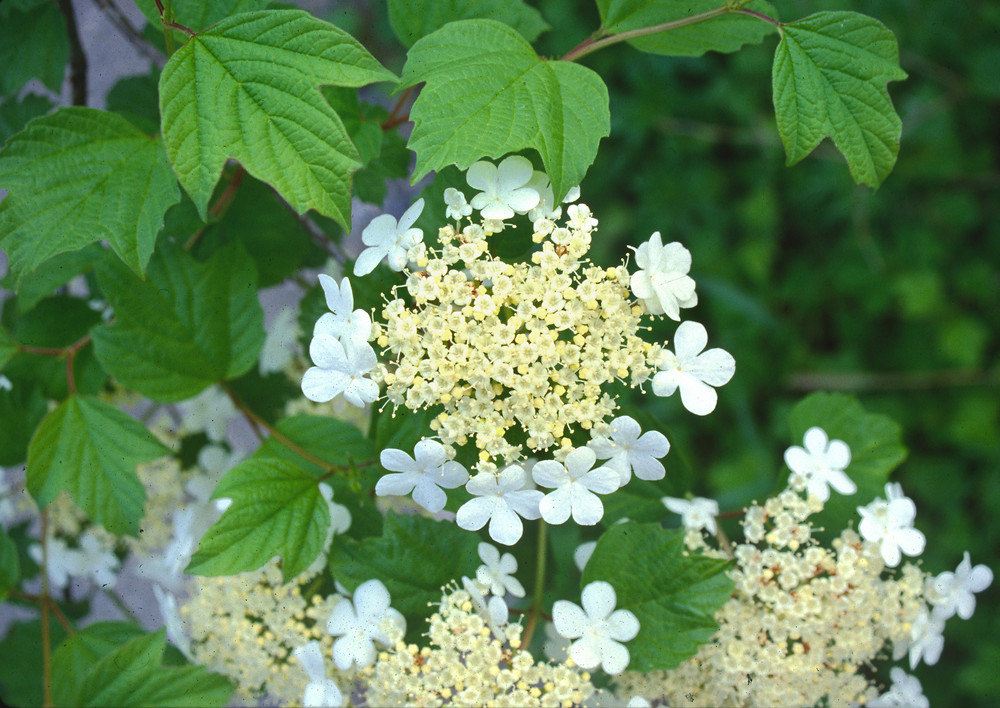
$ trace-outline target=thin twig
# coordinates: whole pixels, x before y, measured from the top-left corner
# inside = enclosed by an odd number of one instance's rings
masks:
[[[87,106],[87,61],[80,37],[74,9],[70,0],[59,0],[58,7],[65,20],[67,36],[69,42],[70,80],[72,91],[72,101],[74,106]]]
[[[729,7],[724,6],[668,22],[606,36],[600,39],[595,39],[596,35],[589,38],[573,49],[560,59],[564,61],[575,61],[588,54],[610,45],[644,36],[665,32],[706,21],[733,12]]]
[[[102,10],[109,21],[116,27],[135,49],[147,59],[158,66],[162,67],[164,60],[162,53],[152,44],[148,41],[141,31],[133,25],[128,18],[112,0],[93,0],[97,7]]]
[[[227,186],[208,210],[209,223],[202,227],[191,236],[183,246],[184,250],[189,251],[197,242],[210,223],[218,220],[225,214],[235,197],[246,175],[245,169],[241,166],[237,166],[233,173]]]
[[[77,632],[52,597],[48,597],[47,601],[53,614],[67,632],[71,636]],[[15,589],[10,591],[10,596],[26,600],[38,604],[40,608],[46,601],[46,599],[41,595],[23,592]]]
[[[411,86],[404,90],[397,101],[386,120],[381,123],[381,127],[383,131],[387,131],[401,124],[409,121],[409,112],[399,113],[415,88]]]

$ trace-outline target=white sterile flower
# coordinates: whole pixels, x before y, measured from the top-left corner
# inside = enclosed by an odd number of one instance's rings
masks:
[[[521,518],[536,519],[540,516],[539,503],[544,495],[535,489],[524,489],[527,477],[523,467],[511,465],[497,474],[482,472],[471,478],[466,485],[466,490],[475,497],[463,505],[456,514],[456,525],[467,530],[480,530],[489,520],[489,534],[493,540],[505,545],[513,545],[522,536],[523,526]]]
[[[333,501],[333,488],[328,484],[320,482],[319,487],[321,494],[328,504],[328,508],[330,515],[330,534],[342,534],[349,530],[352,522],[352,518],[349,509],[345,506],[337,503]]]
[[[626,705],[626,708],[651,708],[651,705],[649,701],[643,697],[638,695],[632,697]]]
[[[378,384],[364,376],[375,367],[377,360],[374,350],[367,342],[358,343],[350,342],[346,347],[337,338],[324,334],[319,334],[313,338],[310,344],[310,356],[316,365],[307,370],[303,377],[301,386],[304,394],[308,399],[317,402],[327,402],[341,393],[349,403],[359,407],[374,401],[378,396]]]
[[[381,451],[380,460],[382,467],[396,473],[383,476],[376,484],[375,491],[378,496],[403,496],[412,493],[415,502],[432,513],[441,512],[448,498],[442,488],[452,489],[463,485],[469,478],[467,471],[460,463],[448,459],[447,449],[440,442],[432,440],[422,440],[415,445],[413,458],[401,450],[389,448]]]
[[[327,305],[331,312],[323,314],[317,321],[314,327],[314,335],[325,334],[339,339],[344,343],[350,342],[363,343],[367,342],[371,333],[372,324],[370,315],[362,309],[354,309],[354,302],[351,284],[347,278],[343,278],[339,286],[334,279],[324,274],[319,274],[319,281],[323,289]]]
[[[84,575],[87,571],[83,561],[83,555],[79,550],[69,548],[61,538],[49,535],[46,548],[47,554],[46,563],[51,591],[61,591],[68,585],[70,576],[77,576]],[[43,554],[41,544],[36,543],[31,545],[28,550],[29,556],[39,565],[43,565]]]
[[[654,375],[652,385],[655,395],[670,396],[679,388],[682,403],[688,411],[697,415],[707,415],[715,409],[718,396],[713,387],[722,386],[730,380],[735,372],[735,361],[731,354],[720,348],[703,351],[707,343],[707,332],[702,324],[691,321],[685,321],[679,325],[675,333],[674,342],[675,351],[664,350],[662,358],[658,365],[660,371]]]
[[[293,654],[302,666],[310,680],[305,689],[302,704],[306,708],[338,707],[343,705],[343,696],[338,686],[333,680],[328,678],[325,662],[323,657],[321,644],[315,640],[294,649]]]
[[[830,485],[840,494],[849,495],[857,492],[857,486],[844,472],[851,459],[850,449],[846,443],[840,440],[829,440],[825,431],[818,427],[812,427],[804,434],[804,447],[792,446],[785,451],[784,460],[790,470],[804,478],[808,492],[824,502],[830,498]]]
[[[571,515],[578,525],[595,525],[604,515],[604,506],[596,494],[608,494],[618,489],[621,475],[617,470],[604,466],[592,469],[596,461],[596,453],[586,446],[570,451],[563,463],[553,460],[539,461],[532,470],[533,480],[541,486],[555,489],[541,500],[539,508],[543,519],[550,524],[563,524]]]
[[[908,649],[910,669],[915,669],[921,659],[928,665],[936,664],[942,652],[944,643],[943,633],[946,620],[935,612],[929,613],[924,609],[912,623],[910,641]]]
[[[545,625],[545,641],[543,646],[543,650],[546,656],[552,661],[558,663],[563,663],[567,659],[571,641],[560,634],[553,623],[547,622]]]
[[[240,415],[228,395],[216,386],[211,386],[195,397],[178,404],[182,420],[181,433],[196,433],[204,431],[211,442],[222,442],[226,440],[229,423]]]
[[[181,616],[178,610],[176,598],[173,594],[154,584],[153,593],[163,619],[166,631],[167,639],[179,649],[184,656],[194,663],[194,659],[191,651],[190,638],[185,625],[185,621]]]
[[[454,188],[450,187],[445,189],[443,195],[446,206],[446,217],[450,219],[460,220],[464,217],[470,216],[472,212],[472,207],[466,200],[465,194]]]
[[[990,568],[982,564],[972,567],[970,555],[966,550],[962,560],[954,572],[946,571],[933,578],[928,578],[925,583],[925,595],[934,606],[934,612],[946,619],[956,614],[963,619],[969,619],[974,612],[976,603],[974,594],[984,590],[993,582],[993,574]]]
[[[539,171],[534,171],[531,178],[526,186],[535,190],[539,196],[539,203],[528,212],[528,218],[533,222],[543,219],[556,220],[562,215],[562,206],[555,203],[554,195],[548,175]],[[579,198],[580,194],[579,185],[571,188],[562,202],[569,203]]]
[[[506,553],[501,556],[498,549],[487,543],[479,543],[478,548],[479,557],[485,563],[476,570],[476,579],[482,585],[488,588],[489,592],[496,596],[501,597],[508,593],[516,597],[525,597],[524,587],[513,575],[517,570],[517,562],[512,554]]]
[[[408,261],[408,253],[411,248],[422,242],[423,234],[421,229],[412,227],[421,214],[425,201],[421,198],[405,211],[398,221],[390,215],[386,214],[374,218],[362,232],[362,241],[368,247],[358,257],[354,266],[354,275],[359,276],[368,275],[384,257],[390,269],[398,272],[404,269]]]
[[[540,197],[536,190],[528,186],[533,174],[531,162],[526,158],[514,155],[506,158],[498,166],[486,161],[479,161],[469,167],[466,178],[469,185],[481,192],[473,197],[470,203],[473,209],[480,211],[483,218],[499,220],[513,217],[515,213],[525,214],[538,205]]]
[[[633,472],[640,480],[659,480],[665,476],[665,470],[658,458],[662,458],[669,452],[670,444],[664,435],[656,431],[649,431],[643,434],[639,425],[634,419],[628,416],[620,416],[610,423],[610,438],[594,438],[587,446],[596,453],[598,459],[609,459],[608,466],[617,470],[620,475],[620,486],[627,484]]]
[[[295,309],[291,307],[283,307],[268,328],[258,364],[258,370],[261,375],[283,371],[288,364],[293,360],[297,350],[296,337],[298,333],[298,328]]]
[[[923,533],[913,527],[916,511],[914,502],[904,495],[898,482],[885,484],[886,499],[876,499],[864,507],[856,507],[862,518],[857,529],[865,540],[879,544],[879,550],[887,566],[895,567],[901,562],[901,552],[909,556],[918,556],[923,552],[926,541]]]
[[[663,497],[661,501],[669,510],[680,515],[684,528],[692,530],[704,530],[712,534],[716,534],[717,528],[715,517],[719,514],[718,502],[712,499],[697,497],[690,500],[668,497]]]
[[[353,601],[342,600],[335,605],[327,625],[328,633],[338,638],[333,645],[333,658],[339,670],[346,671],[353,665],[363,669],[372,665],[376,658],[375,640],[386,646],[391,644],[390,633],[397,629],[400,634],[405,633],[405,620],[401,613],[390,607],[391,599],[389,592],[379,580],[373,579],[360,584],[354,592]]]
[[[574,562],[581,574],[596,548],[597,541],[589,541],[583,543],[576,547],[573,554]]]
[[[607,674],[616,675],[625,670],[630,660],[629,652],[621,642],[629,641],[637,636],[640,626],[636,616],[628,610],[615,610],[617,599],[613,587],[603,580],[589,583],[582,591],[582,608],[569,601],[559,600],[554,603],[552,614],[554,624],[559,634],[569,639],[575,639],[570,648],[569,655],[577,665],[585,669],[593,669],[600,665]]]
[[[629,282],[632,291],[651,314],[664,314],[676,321],[680,320],[679,309],[693,307],[698,303],[695,282],[688,274],[691,264],[691,253],[677,241],[664,246],[659,232],[654,232],[649,240],[641,244],[636,250],[636,264],[640,269],[630,277]]]
[[[887,692],[865,703],[871,708],[929,708],[930,704],[928,699],[924,696],[920,682],[916,677],[906,674],[904,670],[898,667],[893,667],[890,671],[890,677],[893,683]]]

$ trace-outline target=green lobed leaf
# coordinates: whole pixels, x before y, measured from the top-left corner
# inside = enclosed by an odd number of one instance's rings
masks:
[[[171,5],[174,21],[196,32],[201,30],[229,16],[244,12],[263,10],[271,0],[173,0]],[[158,29],[160,28],[160,16],[154,0],[136,0],[136,4],[150,22]]]
[[[776,29],[774,25],[752,16],[732,11],[696,23],[632,39],[628,42],[642,51],[658,54],[677,56],[699,56],[708,51],[733,52],[748,44],[756,44]],[[602,19],[603,35],[617,34],[679,20],[714,10],[726,4],[721,0],[597,0]],[[755,11],[776,19],[776,11],[771,4],[762,0],[741,3],[739,7]]]
[[[107,263],[97,271],[102,291],[115,309],[115,322],[99,326],[92,331],[96,355],[107,371],[123,385],[158,401],[173,402],[191,398],[213,383],[240,376],[255,364],[264,341],[263,313],[257,298],[257,279],[253,263],[237,243],[220,250],[206,262],[200,263],[177,246],[165,242],[150,261],[147,279],[143,281],[116,262]]]
[[[11,137],[21,131],[30,120],[46,113],[53,108],[52,102],[47,98],[34,94],[28,94],[19,100],[7,99],[0,106],[0,147]]]
[[[0,181],[10,192],[0,204],[0,245],[7,251],[17,283],[49,257],[76,249],[104,239],[135,273],[144,273],[166,210],[179,199],[180,193],[159,139],[150,138],[120,116],[109,112],[71,106],[31,121],[23,131],[10,139],[0,154]]]
[[[135,125],[139,130],[150,135],[158,133],[160,124],[158,90],[159,71],[155,66],[150,73],[122,78],[110,89],[105,100],[107,109],[122,115]]]
[[[0,684],[0,700],[3,704],[23,708],[34,708],[43,704],[42,677],[43,658],[41,624],[39,618],[23,622],[18,622],[11,625],[5,637],[0,643]],[[51,622],[49,628],[50,646],[57,646],[67,634],[59,622]]]
[[[463,531],[450,523],[413,515],[400,515],[390,512],[386,516],[382,537],[359,540],[340,538],[330,553],[329,568],[335,579],[352,591],[360,584],[372,578],[381,580],[392,596],[392,606],[409,618],[426,618],[428,605],[440,601],[442,586],[465,576],[472,576],[480,563],[478,555],[478,537]]]
[[[138,625],[128,622],[109,622],[95,623],[68,637],[52,654],[52,681],[53,703],[60,706],[68,706],[74,703],[77,684],[87,673],[92,665],[127,642],[146,634]]]
[[[20,566],[17,548],[13,540],[9,537],[4,529],[0,526],[0,603],[6,598],[10,590],[17,587],[20,580]]]
[[[895,165],[901,133],[901,123],[887,90],[887,82],[905,79],[907,74],[900,68],[897,42],[891,31],[873,18],[855,12],[821,12],[780,27],[782,37],[775,52],[772,71],[773,99],[779,133],[786,151],[788,166],[797,163],[815,149],[825,137],[830,137],[846,159],[854,181],[878,187]]]
[[[47,401],[37,387],[19,379],[15,379],[10,390],[0,389],[0,429],[3,433],[0,437],[0,467],[8,467],[18,465],[26,460],[29,442],[36,429],[48,410]]]
[[[396,35],[405,46],[412,46],[418,39],[435,31],[451,21],[480,18],[498,21],[510,26],[529,42],[533,42],[542,33],[551,28],[538,10],[518,0],[389,0],[388,7],[390,24]]]
[[[726,573],[730,562],[687,553],[683,544],[684,531],[668,531],[656,524],[623,523],[610,528],[602,535],[592,556],[585,567],[580,588],[599,580],[608,581],[616,591],[617,607],[634,613],[641,624],[638,636],[626,644],[631,657],[629,671],[670,670],[695,653],[700,645],[709,640],[718,628],[713,615],[731,596],[733,584]]]
[[[82,706],[137,705],[144,706],[224,706],[232,693],[232,686],[224,677],[210,673],[201,666],[169,667],[162,666],[165,644],[165,629],[155,633],[137,636],[99,658],[95,663],[73,667],[84,671],[68,680],[73,688],[69,705]]]
[[[26,486],[40,507],[47,506],[64,488],[90,518],[113,534],[137,536],[146,494],[135,472],[136,465],[171,453],[143,425],[117,408],[95,398],[71,396],[44,419],[29,444]]]
[[[597,74],[583,66],[561,61],[545,61],[538,56],[524,38],[508,26],[492,20],[466,20],[450,23],[416,42],[409,52],[402,78],[403,88],[426,82],[409,113],[414,126],[408,145],[417,155],[413,178],[414,183],[430,171],[454,164],[463,170],[482,157],[496,158],[531,147],[539,153],[558,200],[580,181],[595,158],[599,140],[610,133],[609,101],[606,86]]]
[[[884,487],[891,472],[905,459],[907,452],[902,442],[902,427],[887,416],[867,412],[855,398],[846,394],[818,392],[807,397],[794,406],[790,413],[789,420],[793,444],[801,446],[806,431],[813,426],[821,427],[831,440],[839,439],[847,443],[851,452],[851,461],[845,472],[859,488],[854,495],[845,496],[833,491],[823,510],[813,518],[813,526],[831,529],[830,533],[838,532],[858,517],[856,509],[885,494]],[[781,478],[781,489],[787,481],[788,473],[787,469]]]
[[[0,96],[10,96],[16,94],[31,78],[38,78],[48,88],[59,94],[62,87],[69,51],[65,19],[55,2],[45,2],[13,9],[5,14],[0,25],[0,72]]]
[[[203,218],[207,218],[207,204],[227,158],[237,159],[250,174],[274,186],[300,214],[311,208],[350,228],[351,175],[360,165],[359,156],[337,114],[323,98],[317,86],[330,84],[353,87],[395,79],[350,35],[301,11],[259,11],[235,15],[194,36],[169,59],[160,78],[160,105],[164,138],[170,163]]]
[[[72,251],[56,255],[42,263],[33,271],[24,277],[18,289],[17,308],[20,313],[28,312],[44,298],[80,274],[91,269],[105,258],[105,252],[101,244],[93,243],[77,251]],[[9,274],[1,283],[13,288],[13,279]]]
[[[218,484],[212,498],[232,498],[232,504],[202,538],[198,548],[185,572],[198,575],[228,575],[258,569],[276,555],[282,555],[284,577],[287,581],[304,571],[322,552],[330,522],[329,509],[316,480],[293,464],[282,460],[256,458],[246,460],[229,471]]]

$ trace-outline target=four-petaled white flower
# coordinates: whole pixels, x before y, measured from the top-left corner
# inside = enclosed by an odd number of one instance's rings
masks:
[[[531,178],[526,186],[535,190],[539,196],[539,203],[528,212],[528,219],[533,222],[543,218],[553,220],[558,219],[562,213],[561,205],[555,203],[554,195],[548,175],[539,171],[534,171]],[[562,203],[571,203],[580,197],[580,186],[573,186],[562,201]]]
[[[871,708],[929,708],[930,704],[928,699],[924,696],[920,682],[916,677],[906,674],[904,670],[898,667],[893,667],[890,671],[890,677],[893,684],[887,692],[865,703]]]
[[[498,166],[486,161],[479,161],[469,167],[466,178],[469,185],[481,192],[473,197],[470,203],[473,208],[481,212],[482,218],[500,220],[513,217],[515,213],[525,214],[538,205],[540,196],[536,190],[527,186],[533,175],[532,165],[527,158],[515,155],[506,158]]]
[[[663,497],[661,501],[669,510],[680,515],[684,528],[691,530],[704,530],[712,534],[716,533],[717,529],[715,517],[719,514],[718,502],[711,499],[696,497],[690,500],[668,497]]]
[[[384,468],[395,473],[383,476],[376,484],[375,491],[378,496],[403,496],[412,493],[415,502],[432,513],[441,512],[448,498],[442,488],[452,489],[463,485],[469,478],[467,471],[460,463],[448,459],[447,449],[439,442],[432,440],[422,440],[415,445],[413,458],[401,450],[389,448],[382,451],[380,461]]]
[[[676,321],[680,320],[679,309],[697,305],[697,295],[695,291],[695,281],[687,275],[691,265],[691,253],[677,241],[663,246],[660,232],[654,232],[649,240],[641,244],[636,250],[636,263],[640,269],[630,277],[629,282],[632,291],[652,315],[664,314]]]
[[[575,639],[569,650],[570,656],[577,665],[585,669],[593,669],[600,665],[607,674],[616,675],[625,670],[630,660],[629,652],[622,643],[635,638],[641,626],[634,614],[626,609],[615,610],[617,599],[613,587],[603,580],[589,583],[582,591],[582,608],[569,601],[559,600],[554,603],[552,614],[554,624],[559,634],[569,639]]]
[[[610,423],[610,438],[594,438],[587,446],[596,453],[598,459],[609,459],[607,465],[617,470],[620,475],[620,486],[627,484],[633,472],[640,480],[659,480],[665,476],[665,470],[658,458],[662,458],[669,452],[670,444],[664,435],[656,431],[649,431],[643,434],[639,425],[634,419],[628,416],[620,416]]]
[[[359,276],[368,275],[384,257],[390,269],[399,272],[407,265],[409,250],[421,242],[423,238],[422,229],[412,227],[421,214],[425,201],[421,198],[405,211],[398,221],[390,215],[386,214],[374,218],[362,232],[362,241],[368,247],[358,257],[354,266],[354,275]]]
[[[829,440],[825,431],[818,427],[812,427],[804,434],[804,447],[792,446],[785,451],[784,460],[788,468],[805,479],[808,492],[824,502],[830,498],[830,485],[840,494],[849,495],[857,492],[857,485],[843,472],[850,462],[851,456],[849,446],[842,440]]]
[[[898,482],[885,484],[886,499],[876,499],[864,507],[856,507],[862,518],[857,529],[862,537],[870,542],[879,544],[879,550],[887,566],[895,567],[901,562],[901,552],[909,556],[918,556],[923,552],[926,540],[923,533],[913,527],[916,511],[914,502],[904,495]]]
[[[535,464],[532,471],[533,480],[541,486],[555,489],[541,500],[539,508],[542,518],[550,524],[563,524],[571,515],[578,525],[595,525],[604,515],[604,506],[596,494],[609,494],[618,488],[621,475],[617,470],[604,466],[592,469],[596,461],[596,453],[586,446],[572,450],[565,458],[564,463],[553,460],[542,461]]]
[[[522,585],[513,575],[517,570],[517,562],[512,554],[506,553],[501,556],[499,550],[487,543],[479,543],[478,548],[479,555],[484,564],[479,567],[476,572],[476,578],[477,582],[488,589],[494,596],[503,597],[507,592],[516,597],[525,597],[525,591]]]
[[[353,664],[360,668],[365,668],[374,664],[376,657],[375,641],[387,646],[391,644],[390,632],[405,633],[405,620],[401,613],[390,607],[391,599],[389,592],[379,580],[373,579],[360,584],[354,592],[353,601],[342,600],[335,605],[327,624],[328,633],[338,638],[333,645],[333,660],[341,671],[347,671]]]
[[[523,526],[521,518],[536,519],[540,516],[539,503],[544,495],[540,491],[524,488],[527,478],[523,467],[512,465],[497,474],[482,472],[472,477],[466,485],[466,490],[475,497],[463,505],[456,514],[456,525],[467,530],[480,530],[489,520],[489,534],[493,540],[505,545],[513,545],[522,536]]]
[[[720,348],[703,351],[707,343],[707,332],[702,324],[685,320],[676,330],[674,340],[675,351],[665,350],[657,368],[661,370],[654,375],[652,385],[654,394],[661,396],[671,396],[679,387],[682,404],[689,412],[702,416],[711,413],[716,407],[718,396],[714,388],[726,384],[735,373],[735,361],[731,354]]]
[[[375,367],[377,360],[374,350],[367,342],[357,343],[349,342],[346,347],[337,338],[324,334],[314,336],[310,344],[310,356],[316,365],[305,372],[301,384],[304,395],[310,400],[325,403],[341,393],[350,404],[360,407],[375,400],[378,396],[378,384],[364,376]]]
[[[460,220],[464,217],[470,216],[472,212],[472,206],[467,202],[464,194],[460,191],[452,187],[446,188],[443,195],[446,206],[446,217],[450,219]]]
[[[337,684],[328,677],[320,643],[314,640],[293,650],[293,654],[300,663],[311,681],[305,687],[302,705],[306,708],[338,707],[343,705],[343,696]]]
[[[984,590],[993,582],[993,574],[990,568],[982,564],[972,567],[969,552],[965,551],[962,561],[954,572],[946,571],[933,578],[928,578],[925,583],[925,595],[934,606],[934,612],[946,619],[956,614],[963,619],[969,619],[974,612],[976,602],[974,594]]]
[[[936,612],[929,613],[924,609],[912,623],[911,630],[910,643],[908,648],[909,662],[911,670],[915,669],[921,659],[928,665],[936,664],[939,659],[943,649],[944,641],[943,635],[945,619]]]
[[[317,321],[314,327],[314,336],[321,334],[337,338],[344,344],[351,342],[360,344],[367,342],[371,334],[372,322],[369,314],[362,309],[354,309],[354,302],[351,284],[347,277],[343,278],[339,286],[334,279],[324,274],[319,274],[319,281],[323,289],[327,305],[331,312],[323,314]]]

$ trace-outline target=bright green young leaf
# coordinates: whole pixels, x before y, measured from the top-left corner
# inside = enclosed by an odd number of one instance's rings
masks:
[[[775,26],[758,18],[731,10],[689,25],[685,25],[661,32],[632,39],[628,42],[640,50],[652,53],[676,56],[699,56],[708,51],[733,52],[748,44],[756,44],[775,30]],[[603,34],[612,35],[681,20],[726,7],[724,0],[604,0],[597,0],[603,22]],[[776,19],[776,11],[769,3],[762,0],[752,0],[742,4],[741,8],[758,12]]]
[[[23,85],[33,78],[39,78],[45,86],[57,93],[62,89],[69,48],[65,21],[56,3],[46,2],[21,9],[13,9],[3,14],[0,24],[0,96],[16,95]]]
[[[159,139],[150,138],[120,116],[108,112],[72,106],[32,121],[25,130],[10,139],[0,154],[0,182],[10,193],[0,204],[0,247],[7,251],[18,282],[41,263],[59,253],[76,250],[104,238],[127,265],[139,274],[144,272],[166,211],[181,195]]]
[[[225,705],[232,692],[232,686],[224,677],[210,673],[201,666],[171,667],[162,666],[165,644],[165,629],[152,634],[137,636],[92,663],[72,667],[86,671],[69,679],[73,688],[69,705],[82,707],[124,705],[169,707],[178,705],[212,707]]]
[[[42,421],[29,446],[26,485],[39,506],[46,506],[65,488],[80,508],[94,521],[116,535],[137,535],[139,522],[142,518],[145,489],[135,473],[136,466],[170,453],[143,425],[120,410],[95,398],[71,396]]]
[[[463,576],[472,576],[480,563],[477,551],[479,540],[475,535],[461,530],[453,524],[413,515],[400,515],[390,512],[386,517],[382,537],[357,541],[345,538],[338,540],[331,551],[329,565],[332,576],[351,591],[366,580],[377,578],[384,583],[392,598],[392,606],[409,618],[426,618],[428,604],[440,602],[442,586]]]
[[[507,25],[491,20],[465,20],[450,23],[416,42],[409,52],[402,78],[404,88],[426,82],[409,114],[415,125],[408,144],[417,156],[413,180],[453,163],[463,170],[482,157],[496,158],[531,147],[539,152],[557,199],[581,181],[596,155],[598,142],[611,131],[607,88],[595,72],[574,63],[542,60],[523,37]]]
[[[550,28],[538,10],[518,0],[389,0],[389,19],[393,30],[402,43],[408,47],[413,45],[418,39],[431,33],[452,21],[479,18],[499,21],[513,28],[529,42],[533,42],[543,32]]]
[[[4,600],[11,589],[16,587],[20,579],[20,567],[17,548],[14,542],[0,526],[0,603]]]
[[[875,498],[885,496],[884,486],[891,472],[905,459],[907,452],[902,443],[902,427],[887,416],[867,412],[855,398],[846,394],[817,392],[800,401],[792,410],[789,419],[793,444],[801,447],[806,430],[815,426],[822,428],[831,440],[838,439],[847,443],[851,452],[851,461],[845,472],[859,488],[854,495],[843,496],[833,491],[822,512],[813,517],[814,526],[839,531],[847,526],[848,521],[858,518],[857,507],[865,505]],[[782,488],[787,478],[787,471],[782,477]]]
[[[237,159],[250,174],[272,185],[300,214],[311,208],[350,228],[351,173],[360,166],[359,155],[336,113],[323,98],[318,85],[357,87],[375,82],[396,80],[358,42],[341,30],[300,11],[260,11],[235,15],[190,38],[168,61],[160,78],[160,105],[164,138],[170,163],[204,219],[212,192],[227,159]]]
[[[186,571],[198,575],[227,575],[258,569],[276,555],[283,556],[283,575],[287,581],[304,571],[322,552],[330,522],[329,508],[316,480],[293,464],[278,459],[249,459],[238,465],[228,472],[215,489],[213,498],[232,498],[232,504],[218,521],[205,534]]]
[[[782,38],[776,50],[772,69],[773,99],[779,133],[786,150],[787,164],[793,165],[813,151],[825,137],[830,137],[846,159],[855,182],[878,187],[895,165],[901,133],[901,121],[894,108],[887,90],[887,82],[905,79],[906,74],[899,65],[897,41],[891,31],[873,18],[855,12],[822,12],[781,27]]]
[[[175,245],[165,243],[150,262],[146,281],[140,280],[116,262],[106,263],[98,272],[99,283],[116,314],[113,324],[97,326],[92,332],[97,357],[107,371],[125,386],[156,400],[174,402],[192,397],[213,383],[240,376],[255,364],[264,341],[263,314],[257,298],[255,268],[246,253],[236,244],[219,251],[208,261],[201,263]]]
[[[710,639],[718,627],[713,615],[731,596],[733,584],[726,573],[729,562],[687,553],[683,541],[684,531],[669,531],[656,524],[625,523],[614,526],[603,534],[584,570],[580,589],[597,580],[608,581],[616,591],[617,607],[633,611],[640,623],[639,635],[627,644],[631,659],[628,670],[642,672],[671,669],[695,653],[700,645]]]
[[[7,99],[0,106],[0,148],[12,136],[21,131],[30,120],[43,115],[53,108],[52,102],[47,98],[34,94],[28,94],[20,100]]]

